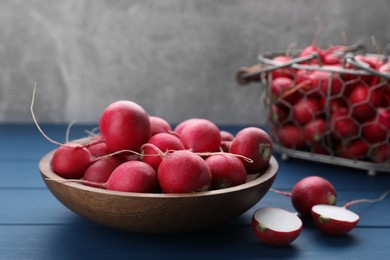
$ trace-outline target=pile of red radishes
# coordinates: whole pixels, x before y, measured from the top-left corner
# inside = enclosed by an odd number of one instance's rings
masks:
[[[358,54],[348,51],[348,46],[337,46],[326,49],[322,49],[314,44],[304,49],[294,57],[289,55],[274,55],[269,60],[274,69],[269,70],[265,75],[266,83],[268,87],[271,104],[269,118],[272,138],[274,143],[290,149],[306,151],[318,154],[332,155],[349,159],[369,161],[379,163],[390,163],[390,63],[385,55]],[[309,60],[295,62],[293,60],[311,56]]]
[[[165,193],[190,193],[231,187],[245,183],[247,179],[247,174],[264,172],[268,167],[272,152],[272,142],[270,136],[263,129],[256,127],[249,127],[241,129],[235,136],[228,132],[220,130],[217,125],[208,119],[198,118],[193,118],[183,121],[174,128],[163,118],[148,115],[144,108],[134,102],[126,100],[119,100],[106,107],[102,113],[99,122],[99,130],[97,134],[87,139],[86,143],[69,142],[61,145],[54,151],[51,163],[52,170],[58,175],[70,181],[77,181],[92,186],[116,191],[150,193],[160,192]]]

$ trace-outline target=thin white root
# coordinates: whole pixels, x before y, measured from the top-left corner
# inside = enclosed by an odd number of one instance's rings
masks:
[[[58,142],[52,139],[46,135],[39,125],[35,116],[33,108],[35,100],[36,86],[36,82],[34,82],[34,85],[32,97],[30,109],[33,120],[36,126],[39,131],[46,139],[54,144],[56,144],[60,146],[63,146],[64,144]]]
[[[390,188],[389,190],[385,191],[381,196],[375,199],[360,199],[351,201],[347,203],[342,207],[347,208],[353,205],[360,203],[374,203],[379,202],[385,199],[390,193]]]

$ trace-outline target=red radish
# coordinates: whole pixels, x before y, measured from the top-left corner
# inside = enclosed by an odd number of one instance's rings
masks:
[[[157,171],[158,167],[163,159],[164,153],[170,150],[185,150],[184,146],[178,137],[172,134],[164,133],[159,133],[154,135],[149,139],[147,143],[142,146],[143,155],[142,158],[143,161],[153,167],[153,169]]]
[[[314,71],[312,70],[308,70],[300,69],[296,71],[295,79],[295,83],[296,87],[300,85],[299,91],[302,92],[307,95],[312,95],[317,96],[319,92],[319,88],[318,84],[313,84],[313,79],[312,75]]]
[[[385,108],[381,108],[381,107],[377,109],[378,118],[378,122],[389,131],[390,131],[390,107]]]
[[[257,238],[264,243],[268,245],[277,246],[284,246],[289,244],[293,242],[300,234],[302,230],[303,225],[301,219],[294,213],[278,208],[260,208],[253,213],[251,224],[252,222],[252,229]]]
[[[95,160],[92,155],[90,151],[83,145],[75,143],[69,142],[62,144],[52,139],[46,135],[39,125],[35,116],[33,109],[35,99],[36,85],[34,85],[31,103],[30,107],[30,111],[34,122],[37,128],[42,135],[49,141],[54,144],[60,145],[54,152],[50,164],[52,170],[61,177],[69,179],[80,178],[82,177],[85,171]]]
[[[289,110],[287,107],[280,104],[271,104],[271,109],[270,114],[272,122],[279,124],[283,124],[288,118],[289,114]]]
[[[388,78],[386,79],[382,78],[382,81],[386,81],[386,83],[382,88],[382,101],[381,106],[385,107],[389,107],[390,105],[390,79]],[[381,73],[386,74],[389,76],[390,76],[390,62],[388,62],[384,64],[377,70]]]
[[[241,155],[245,157],[250,158],[253,162],[249,162],[243,158],[240,158],[244,165],[248,173],[256,173],[261,171],[265,169],[269,166],[269,162],[271,158],[273,149],[272,146],[272,141],[270,137],[267,132],[260,128],[256,127],[246,127],[248,128],[241,129],[236,135],[230,146],[229,152],[235,154]]]
[[[160,186],[164,193],[191,193],[209,190],[211,186],[212,178],[210,170],[206,163],[199,155],[187,150],[179,150],[167,155],[160,164],[157,175]]]
[[[101,116],[99,122],[101,134],[110,150],[114,152],[122,150],[128,150],[139,151],[140,147],[151,137],[151,126],[149,116],[141,106],[131,101],[121,100],[113,103],[106,107]]]
[[[150,120],[152,135],[154,135],[158,133],[168,133],[173,130],[172,129],[169,123],[164,119],[160,117],[154,116],[150,116],[149,118]]]
[[[315,86],[321,86],[319,87],[325,95],[329,96],[333,96],[341,93],[343,89],[343,83],[341,79],[340,78],[340,74],[338,73],[322,70],[315,70],[311,75],[312,80],[312,84]],[[332,66],[325,66],[328,68],[333,68]],[[336,67],[333,69],[338,69],[338,67]]]
[[[358,139],[351,142],[346,143],[342,143],[336,147],[336,154],[341,157],[349,159],[362,159],[366,157],[368,153],[369,149],[369,145],[364,141],[360,139]]]
[[[381,145],[380,145],[373,148],[372,151],[371,157],[374,162],[381,163],[390,163],[390,143],[386,143]]]
[[[94,160],[91,154],[87,148],[79,144],[68,143],[65,145],[63,145],[57,148],[54,153],[51,162],[51,167],[53,171],[58,175],[64,178],[70,179],[81,178],[88,167],[92,164]]]
[[[297,150],[302,149],[305,145],[305,141],[304,139],[302,130],[296,126],[292,124],[288,124],[276,130],[277,139],[284,147],[288,148],[297,149]]]
[[[342,45],[336,45],[338,46],[333,46],[323,51],[322,60],[324,64],[329,65],[335,65],[342,64],[343,60],[343,52],[349,47]]]
[[[292,78],[294,74],[295,70],[292,68],[288,66],[289,67],[283,67],[272,71],[272,78],[275,79],[279,77],[285,77]],[[293,59],[289,56],[285,56],[283,55],[281,56],[277,56],[272,59],[275,63],[282,65],[282,64],[290,62]]]
[[[223,130],[220,131],[221,139],[223,141],[232,141],[234,139],[234,135],[231,133],[227,131]]]
[[[347,68],[352,69],[361,69],[361,67],[366,67],[370,69],[378,70],[383,64],[379,56],[358,55],[355,55],[354,58],[355,62],[356,62],[361,65],[357,66],[353,65],[349,63],[347,64]],[[362,80],[366,83],[370,85],[376,84],[378,80],[378,76],[368,75],[361,75],[360,78]],[[348,79],[355,79],[359,76],[353,75],[348,75],[347,73]]]
[[[362,137],[367,141],[371,143],[374,143],[383,142],[387,139],[387,135],[390,133],[390,129],[386,129],[384,125],[383,125],[375,118],[365,122],[362,126]]]
[[[185,120],[179,123],[174,129],[174,133],[178,135],[182,134],[181,133],[181,132],[186,125],[190,123],[195,122],[201,119],[199,118],[191,118],[186,120]]]
[[[283,77],[279,77],[271,81],[272,82],[270,88],[272,94],[272,98],[274,102],[275,103],[281,100],[283,100],[288,103],[292,104],[296,102],[300,96],[300,93],[297,91],[292,92],[294,93],[289,94],[289,90],[290,91],[295,87],[295,83],[294,82],[291,78]]]
[[[321,108],[322,107],[329,115],[333,115],[332,114],[340,109],[346,109],[346,104],[344,99],[342,98],[333,98],[329,99],[329,98],[324,97],[320,99]]]
[[[312,152],[317,153],[315,154],[329,155],[332,153],[329,150],[329,146],[324,145],[320,144],[316,144],[311,147],[312,148]]]
[[[234,138],[234,135],[232,133],[222,130],[221,132],[220,130],[221,138],[221,150],[225,152],[228,152],[230,148],[231,143]]]
[[[84,180],[97,183],[106,183],[111,174],[121,163],[122,162],[113,157],[105,157],[107,158],[102,158],[97,160],[88,167],[85,172],[82,178]],[[93,186],[95,185],[90,185]]]
[[[328,129],[326,121],[323,119],[319,118],[309,123],[304,127],[303,131],[303,135],[306,141],[313,145],[318,144],[322,141]]]
[[[344,235],[349,232],[357,225],[360,218],[357,214],[348,209],[351,206],[355,204],[364,202],[369,203],[373,203],[378,202],[384,200],[386,196],[390,193],[390,189],[384,193],[379,198],[375,199],[362,199],[353,201],[346,203],[343,207],[332,205],[327,205],[319,204],[312,207],[311,213],[314,221],[316,225],[324,234],[332,236],[340,236]]]
[[[319,58],[315,58],[311,60],[308,62],[304,62],[304,64],[308,63],[315,64],[322,62],[323,50],[318,47],[315,41],[312,44],[312,45],[306,47],[300,52],[299,57],[305,57],[313,54],[317,54]]]
[[[321,107],[319,102],[317,99],[311,98],[300,98],[293,107],[292,115],[293,121],[301,125],[304,125],[316,119],[321,111]]]
[[[198,120],[187,123],[181,131],[179,137],[185,148],[190,149],[194,152],[215,152],[219,150],[221,143],[221,138],[220,131],[217,125],[211,121],[206,119],[198,119]]]
[[[349,110],[343,108],[333,113],[330,119],[330,125],[332,133],[332,136],[337,140],[341,140],[350,138],[356,136],[359,132],[359,126],[358,122],[349,116]]]
[[[312,83],[312,79],[311,75],[314,71],[315,70],[298,69],[295,74],[295,83],[296,85],[301,84],[302,86],[302,88],[300,88],[306,92],[311,90],[314,89],[314,85]]]
[[[375,109],[381,102],[381,97],[379,94],[379,92],[362,84],[358,84],[360,85],[355,86],[349,95],[348,98],[352,111],[352,115],[357,118],[362,120],[367,119],[375,115]]]
[[[99,157],[105,155],[112,153],[111,152],[108,147],[106,143],[104,142],[101,142],[97,143],[90,145],[87,146],[88,149],[92,155],[92,156]]]
[[[211,189],[218,189],[231,187],[239,185],[245,183],[247,175],[246,170],[243,164],[240,159],[235,156],[231,154],[215,154],[208,157],[205,161],[209,168],[212,176],[212,180]]]
[[[109,190],[128,192],[150,193],[156,190],[157,184],[157,178],[156,173],[152,167],[145,163],[141,161],[130,161],[121,164],[112,172],[109,178],[105,184],[105,188]]]
[[[311,216],[311,209],[314,205],[321,204],[335,205],[337,197],[336,191],[332,184],[327,180],[319,176],[309,176],[304,178],[297,182],[291,191],[291,197],[292,203],[294,207],[302,216],[307,218]]]

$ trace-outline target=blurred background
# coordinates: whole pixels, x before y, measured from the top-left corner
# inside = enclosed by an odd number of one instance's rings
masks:
[[[207,118],[219,124],[260,124],[265,122],[265,114],[262,102],[260,85],[254,84],[243,87],[235,81],[235,73],[239,67],[257,64],[257,55],[265,51],[284,50],[292,43],[298,50],[309,45],[315,36],[318,27],[317,18],[322,22],[322,32],[318,42],[321,47],[343,43],[343,34],[347,35],[348,42],[364,41],[370,51],[377,51],[372,42],[372,36],[381,48],[390,42],[390,0],[369,1],[357,0],[260,0],[213,0],[161,0],[157,1],[101,0],[80,1],[76,0],[53,1],[47,0],[0,0],[0,123],[31,123],[30,104],[34,82],[38,83],[34,109],[39,123],[68,123],[73,120],[83,123],[97,124],[101,113],[108,104],[119,99],[129,99],[139,104],[151,115],[161,116],[173,124],[192,117]]]

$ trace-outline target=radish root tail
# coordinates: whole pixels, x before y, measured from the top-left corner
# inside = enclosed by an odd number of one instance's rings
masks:
[[[347,208],[348,208],[353,205],[361,203],[374,203],[379,202],[385,199],[390,193],[390,189],[386,191],[381,195],[381,196],[375,199],[360,199],[351,201],[347,203],[342,207]]]

